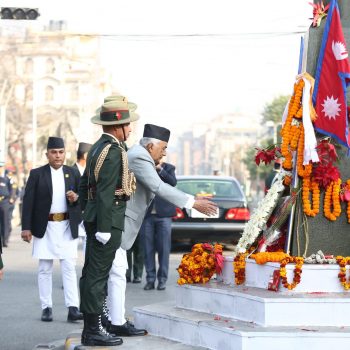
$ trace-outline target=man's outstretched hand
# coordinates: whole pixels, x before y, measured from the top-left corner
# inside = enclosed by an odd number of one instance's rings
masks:
[[[202,213],[208,216],[212,216],[216,215],[217,211],[217,204],[207,199],[201,198],[203,199],[196,199],[194,204],[193,207],[193,208]]]

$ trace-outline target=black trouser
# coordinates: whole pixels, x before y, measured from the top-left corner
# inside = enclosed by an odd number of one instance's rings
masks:
[[[142,225],[139,233],[132,247],[128,250],[127,249],[127,254],[128,268],[126,272],[126,277],[131,280],[131,272],[133,272],[133,277],[134,279],[139,277],[140,278],[142,277],[144,262],[144,253],[143,255],[144,248],[142,243],[143,243],[140,236],[143,229],[144,225]]]
[[[121,242],[121,237],[122,231],[115,228],[112,230],[110,240],[104,245],[96,239],[95,235],[96,231],[96,223],[90,223],[84,222],[87,236],[87,242],[85,256],[85,260],[80,281],[80,295],[81,299],[80,310],[85,313],[92,314],[102,314],[103,305],[106,295],[108,277],[115,255],[116,251],[119,247]]]
[[[168,277],[169,263],[169,259],[171,247],[171,217],[160,217],[157,215],[151,214],[145,218],[143,223],[144,227],[143,233],[141,237],[144,247],[144,262],[146,273],[146,278],[147,282],[154,283],[157,277],[159,282],[166,282]],[[156,271],[156,263],[155,258],[157,252],[158,256],[158,271]]]
[[[9,237],[10,232],[9,229],[9,203],[8,199],[4,199],[0,201],[0,226],[2,241],[4,245],[7,245]]]
[[[13,203],[9,203],[8,217],[9,225],[9,235],[11,234],[12,230],[12,223],[13,213],[15,206],[15,204]]]

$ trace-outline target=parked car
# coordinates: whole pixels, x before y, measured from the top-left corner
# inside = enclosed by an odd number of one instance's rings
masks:
[[[245,223],[249,220],[250,216],[246,198],[242,190],[240,183],[233,177],[217,176],[191,176],[177,176],[177,188],[184,192],[197,197],[205,197],[218,204],[218,208],[217,215],[210,217],[200,213],[194,209],[176,209],[177,213],[172,222],[172,241],[184,240],[192,242],[218,242],[229,243],[236,242],[240,237],[244,229]]]

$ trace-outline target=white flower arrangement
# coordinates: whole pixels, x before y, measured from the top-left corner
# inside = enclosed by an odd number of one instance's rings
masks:
[[[245,253],[248,248],[252,245],[262,230],[266,228],[266,224],[271,214],[283,192],[284,188],[283,179],[287,172],[282,171],[266,195],[259,204],[258,206],[253,212],[250,219],[246,224],[242,235],[235,249],[234,256],[241,253]]]

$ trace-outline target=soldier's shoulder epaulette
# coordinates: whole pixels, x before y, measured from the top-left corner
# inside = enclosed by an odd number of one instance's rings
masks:
[[[122,147],[116,142],[112,142],[111,145],[112,148],[116,149],[121,150]]]

